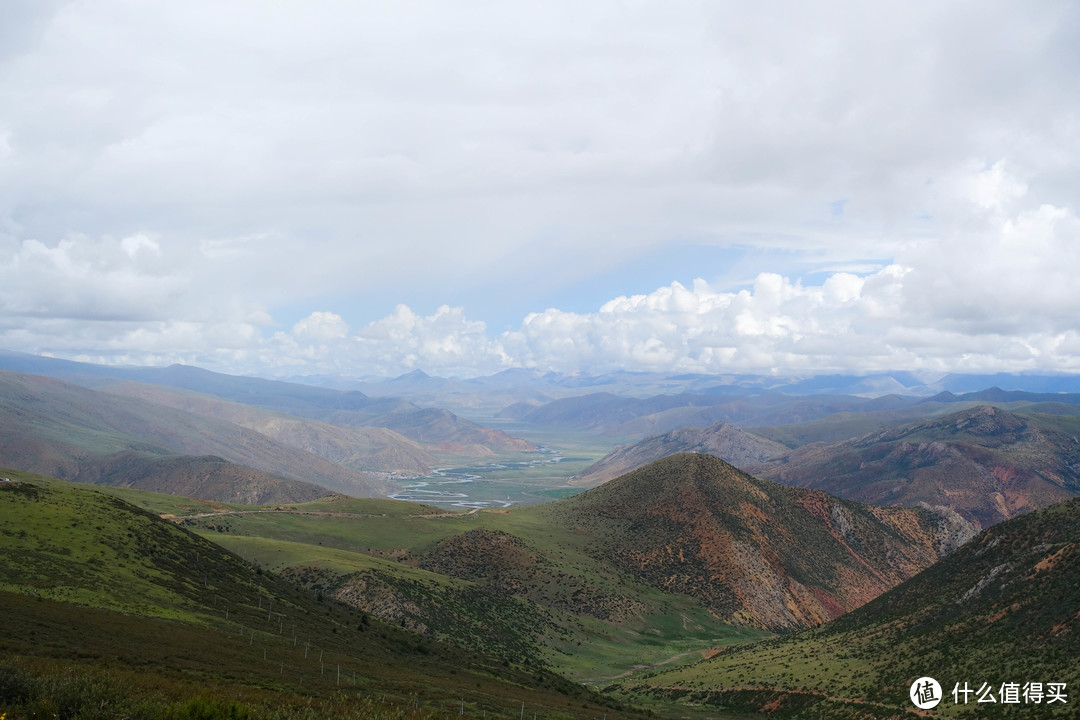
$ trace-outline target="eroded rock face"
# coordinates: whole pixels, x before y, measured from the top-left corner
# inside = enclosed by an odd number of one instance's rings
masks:
[[[938,517],[941,529],[941,535],[938,547],[943,556],[951,553],[977,535],[982,529],[977,522],[968,520],[951,508],[945,506],[920,503],[920,505],[933,513]]]

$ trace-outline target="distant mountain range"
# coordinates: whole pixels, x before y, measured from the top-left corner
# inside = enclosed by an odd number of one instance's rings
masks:
[[[0,352],[0,368],[61,379],[87,387],[99,389],[126,381],[177,388],[299,417],[345,427],[376,427],[388,429],[439,451],[473,457],[489,456],[495,452],[531,450],[536,448],[530,443],[497,430],[484,427],[442,409],[429,407],[421,408],[401,398],[372,398],[358,391],[344,391],[265,379],[220,374],[189,366],[175,365],[164,368],[127,368],[103,366],[8,352]]]
[[[865,375],[839,374],[786,377],[734,374],[688,374],[637,372],[614,372],[601,374],[545,372],[533,369],[515,368],[489,376],[465,379],[434,377],[417,369],[394,378],[350,380],[334,377],[298,377],[293,380],[345,390],[359,390],[371,396],[405,397],[421,404],[434,404],[465,412],[492,412],[516,404],[535,406],[567,397],[603,392],[623,397],[641,398],[662,395],[841,395],[873,398],[888,395],[924,398],[943,392],[962,394],[990,387],[1044,394],[1080,393],[1080,377],[1071,375],[999,374],[919,374],[896,372]]]
[[[608,392],[587,394],[555,400],[541,405],[518,403],[504,408],[497,416],[535,424],[598,433],[612,437],[640,437],[665,433],[681,427],[705,427],[720,421],[747,428],[798,425],[829,419],[837,429],[845,416],[857,416],[857,422],[871,422],[883,427],[902,421],[932,415],[952,406],[991,402],[1022,406],[1033,411],[1060,414],[1080,414],[1080,395],[1013,392],[991,389],[960,395],[944,392],[929,398],[910,396],[886,395],[872,398],[828,394],[792,395],[784,393],[711,395],[687,393],[640,398],[619,396]]]
[[[794,486],[818,488],[840,497],[889,506],[931,505],[950,508],[985,527],[1028,511],[1059,502],[1080,493],[1080,417],[1070,415],[1017,414],[986,404],[953,413],[891,426],[841,442],[805,444],[792,450],[766,439],[767,434],[789,439],[804,434],[831,434],[836,426],[853,429],[866,423],[862,416],[836,418],[832,423],[812,423],[803,431],[778,428],[759,429],[757,435],[723,423],[704,429],[686,428],[619,447],[582,473],[581,483],[588,485],[679,452],[704,452],[720,457],[757,476]]]
[[[1080,416],[1017,414],[985,404],[966,410],[898,426],[839,443],[807,445],[775,459],[747,466],[748,471],[786,484],[818,488],[842,497],[880,504],[909,506],[922,503],[949,507],[985,527],[1023,513],[1069,499],[1080,492]]]
[[[603,458],[583,471],[580,477],[580,483],[588,487],[600,484],[667,456],[678,453],[706,453],[722,459],[738,468],[761,463],[788,452],[788,448],[782,444],[755,435],[729,423],[721,421],[704,429],[686,427],[634,443],[619,446]]]
[[[223,400],[214,396],[164,386],[130,382],[101,387],[100,391],[113,395],[136,398],[202,416],[227,421],[260,433],[282,444],[309,452],[330,461],[360,471],[376,471],[409,475],[427,475],[437,462],[420,444],[386,428],[364,427],[347,428],[232,401]]]
[[[199,416],[139,399],[116,396],[45,377],[0,371],[0,465],[65,479],[164,490],[163,478],[170,477],[178,484],[169,491],[225,501],[286,502],[308,500],[336,491],[362,495],[382,495],[388,487],[384,478],[352,470],[305,451],[278,443],[264,435],[222,420]],[[180,469],[190,476],[181,480]]]

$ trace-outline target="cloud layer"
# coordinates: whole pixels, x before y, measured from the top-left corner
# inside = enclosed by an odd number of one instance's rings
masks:
[[[414,368],[471,374],[519,365],[568,370],[628,369],[806,371],[912,368],[1080,371],[1077,348],[1078,219],[1080,21],[1075,3],[917,2],[883,9],[856,2],[731,4],[519,3],[453,2],[423,9],[383,3],[272,4],[239,0],[148,5],[117,0],[4,4],[0,17],[0,344],[8,348],[114,362],[193,362],[241,372],[390,374]],[[726,247],[748,258],[736,267],[694,266],[674,278],[645,275],[631,285],[654,291],[583,306],[590,280],[677,250]]]

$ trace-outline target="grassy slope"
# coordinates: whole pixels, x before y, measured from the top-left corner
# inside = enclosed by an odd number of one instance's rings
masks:
[[[468,515],[421,517],[333,517],[285,513],[261,513],[193,519],[185,523],[212,539],[277,571],[286,571],[310,585],[360,604],[369,612],[459,642],[480,643],[490,651],[512,656],[529,651],[579,680],[593,680],[617,675],[633,665],[650,665],[684,653],[762,636],[761,632],[722,624],[695,599],[650,588],[589,554],[593,535],[560,528],[537,509],[525,508],[511,512],[484,512]],[[449,578],[432,558],[447,539],[478,529],[519,537],[533,563],[493,565],[490,573],[473,573],[467,578]],[[465,548],[480,565],[501,562],[477,548]]]
[[[533,665],[528,657],[509,663],[435,642],[383,624],[341,603],[316,597],[155,516],[96,490],[10,471],[16,483],[0,485],[0,596],[5,612],[0,645],[0,706],[17,711],[15,717],[49,716],[69,694],[82,709],[61,714],[65,717],[115,717],[96,708],[97,700],[128,709],[149,702],[141,717],[160,717],[185,698],[205,692],[237,700],[258,717],[312,716],[299,705],[347,701],[334,694],[347,688],[351,698],[341,716],[376,716],[355,701],[357,689],[385,714],[408,705],[414,696],[421,705],[455,711],[463,697],[470,715],[511,713],[523,702],[542,713],[563,717],[601,712],[589,692]]]
[[[820,628],[763,643],[736,648],[694,666],[638,680],[619,689],[627,695],[748,711],[776,704],[782,709],[771,717],[889,717],[912,708],[907,699],[908,686],[917,678],[929,674],[941,683],[947,698],[933,713],[945,717],[1008,717],[1008,706],[984,704],[955,705],[951,693],[955,683],[990,684],[997,692],[1003,682],[1063,682],[1074,692],[1080,681],[1080,515],[1080,500],[1073,500],[991,527],[949,557],[862,608]],[[1066,705],[1020,706],[1014,709],[1020,717],[1075,717],[1074,698]]]
[[[370,613],[459,642],[480,630],[486,649],[506,655],[530,651],[581,680],[611,677],[633,665],[650,665],[683,653],[747,639],[755,633],[737,632],[724,622],[814,623],[834,616],[844,607],[854,607],[916,572],[937,557],[934,522],[925,512],[873,509],[745,477],[722,479],[735,470],[713,458],[692,455],[667,459],[641,478],[634,476],[560,503],[501,512],[407,518],[317,516],[288,513],[254,513],[184,521],[211,538],[325,592],[354,601]],[[756,552],[760,561],[728,572],[733,555],[745,559]],[[686,477],[679,469],[686,463],[709,466]],[[790,591],[787,605],[779,607],[775,596]],[[776,587],[764,587],[761,571],[775,580]],[[758,602],[770,605],[773,615],[753,605]],[[686,550],[672,557],[671,546]]]

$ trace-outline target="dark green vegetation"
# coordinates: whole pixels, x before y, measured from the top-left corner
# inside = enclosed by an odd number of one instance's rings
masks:
[[[333,599],[304,590],[165,520],[97,490],[14,472],[4,472],[16,482],[0,484],[0,592],[4,629],[0,637],[0,709],[13,718],[206,718],[425,717],[459,711],[463,702],[468,716],[510,717],[525,708],[545,717],[622,716],[613,703],[546,670],[533,658],[502,659],[435,641],[392,626]]]
[[[774,711],[769,717],[792,718],[891,717],[913,709],[907,697],[912,681],[927,674],[940,681],[946,698],[932,714],[944,717],[1075,717],[1076,692],[1080,682],[1080,499],[1074,499],[994,526],[939,563],[859,609],[817,629],[744,647],[732,648],[696,665],[637,679],[619,688],[627,696],[743,711]],[[1002,683],[1067,683],[1068,703],[1004,705],[999,700]],[[1000,702],[976,704],[973,695],[966,705],[955,705],[951,689],[966,682],[975,691],[987,682]]]
[[[534,657],[582,681],[617,675],[633,665],[649,665],[708,648],[762,636],[760,630],[736,629],[714,617],[697,599],[648,586],[593,554],[595,535],[552,524],[540,506],[507,511],[417,516],[325,515],[304,514],[311,505],[297,505],[298,512],[264,512],[191,518],[181,522],[224,546],[314,590],[330,595],[383,619],[447,641],[478,648],[506,658]]]
[[[582,681],[612,678],[632,668],[668,661],[691,661],[706,649],[761,636],[762,631],[815,625],[859,605],[932,563],[949,544],[940,520],[928,511],[874,508],[751,478],[708,455],[681,455],[666,459],[584,494],[546,505],[461,515],[431,514],[421,517],[322,516],[297,512],[269,512],[193,517],[181,522],[227,547],[317,591],[329,594],[383,619],[458,644],[473,643],[500,657],[534,656]]]
[[[840,443],[803,447],[772,461],[749,467],[755,474],[792,485],[818,488],[837,496],[888,505],[914,505],[920,502],[949,507],[984,526],[1073,497],[1080,489],[1080,416],[1020,414],[986,405],[980,406],[883,430]]]

